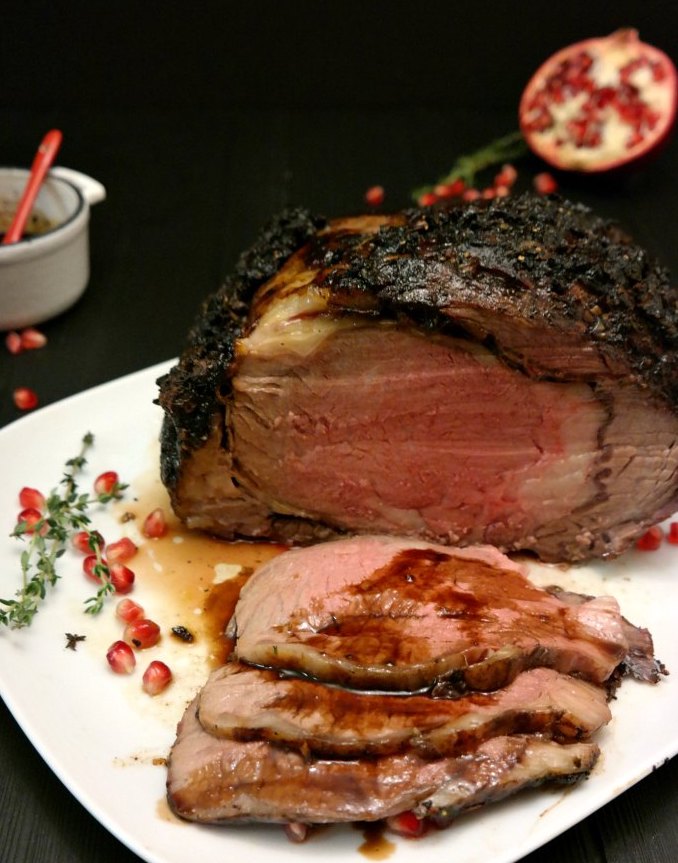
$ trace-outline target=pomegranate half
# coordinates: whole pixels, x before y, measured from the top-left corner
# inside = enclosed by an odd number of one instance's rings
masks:
[[[550,165],[563,170],[587,172],[605,172],[625,166],[655,151],[666,139],[675,121],[678,73],[671,59],[662,51],[641,41],[634,29],[621,29],[606,37],[589,39],[562,49],[545,62],[530,80],[521,98],[519,110],[520,127],[530,149]]]

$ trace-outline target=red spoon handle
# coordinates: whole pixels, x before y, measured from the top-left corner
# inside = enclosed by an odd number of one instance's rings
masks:
[[[16,242],[21,238],[28,218],[41,185],[54,160],[62,141],[62,133],[58,130],[51,130],[44,137],[36,153],[31,169],[30,175],[12,222],[3,239],[1,244],[8,244]]]

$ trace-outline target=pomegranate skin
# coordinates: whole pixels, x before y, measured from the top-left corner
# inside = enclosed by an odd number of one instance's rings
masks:
[[[675,123],[678,100],[678,73],[672,60],[660,49],[642,42],[635,29],[621,29],[606,37],[588,39],[563,48],[542,64],[529,81],[521,97],[519,108],[520,128],[530,149],[547,163],[558,170],[594,174],[616,173],[639,167],[658,155],[667,143]]]

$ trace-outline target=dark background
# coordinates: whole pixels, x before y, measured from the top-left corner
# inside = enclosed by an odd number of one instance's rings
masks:
[[[516,128],[517,103],[528,77],[547,56],[570,42],[634,25],[644,38],[678,59],[678,16],[674,2],[554,3],[248,2],[237,3],[4,3],[0,18],[0,164],[28,165],[43,133],[55,125],[65,133],[59,163],[90,174],[107,186],[108,198],[91,212],[91,282],[83,299],[69,312],[41,326],[49,341],[45,349],[11,357],[0,343],[0,425],[19,417],[10,397],[15,386],[33,386],[43,404],[176,355],[201,299],[216,286],[268,216],[286,204],[302,204],[329,216],[359,212],[366,188],[378,182],[386,188],[385,210],[410,204],[410,190],[445,173],[456,157]],[[4,707],[0,706],[0,862],[23,863],[137,860],[80,807],[43,764]],[[678,769],[674,761],[529,859],[529,863],[580,861],[588,863],[674,863],[678,858]],[[674,141],[658,160],[630,178],[608,181],[560,176],[561,192],[618,220],[678,274],[675,209],[678,196],[678,146]],[[530,157],[517,163],[524,187],[544,165]]]

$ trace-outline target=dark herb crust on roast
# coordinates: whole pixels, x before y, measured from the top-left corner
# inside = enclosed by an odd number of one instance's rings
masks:
[[[538,319],[556,328],[583,330],[593,339],[632,358],[639,379],[674,404],[678,398],[677,360],[678,336],[678,300],[666,272],[614,224],[595,217],[587,207],[559,199],[527,196],[501,199],[487,206],[479,205],[451,209],[407,211],[404,225],[385,228],[374,237],[370,255],[361,252],[348,261],[345,276],[353,287],[377,294],[380,300],[424,320],[432,307],[440,309],[460,300],[530,320]]]

